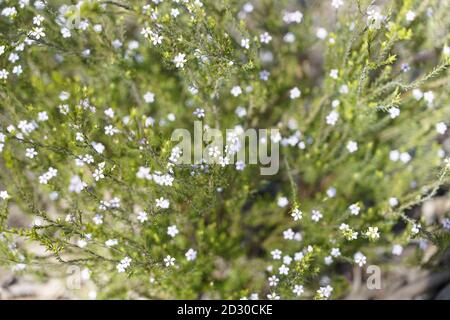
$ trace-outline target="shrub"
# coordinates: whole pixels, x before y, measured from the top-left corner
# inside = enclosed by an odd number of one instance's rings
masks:
[[[335,0],[318,2],[261,0],[250,3],[230,0],[79,1],[74,7],[67,1],[4,0],[0,4],[0,124],[1,176],[0,261],[15,271],[45,277],[65,276],[68,266],[79,266],[97,286],[98,298],[224,298],[341,298],[349,291],[348,270],[375,265],[390,267],[392,252],[399,255],[403,246],[429,242],[439,247],[437,257],[445,251],[450,240],[448,219],[426,224],[413,208],[440,192],[446,194],[449,178],[448,142],[450,49],[447,44],[450,25],[449,4],[445,1],[387,1],[376,7],[368,1]],[[237,133],[249,128],[272,129],[268,144],[280,144],[280,168],[275,175],[261,175],[260,165],[199,162],[192,165],[179,164],[180,150],[171,136],[175,129],[183,128],[193,132],[194,120],[201,120],[204,128],[232,129]],[[420,265],[420,248],[413,263]],[[233,139],[227,140],[227,150],[233,147]]]

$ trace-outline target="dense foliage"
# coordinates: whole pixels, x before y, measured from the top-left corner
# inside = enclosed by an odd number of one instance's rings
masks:
[[[126,1],[0,0],[0,263],[18,272],[44,277],[65,277],[68,266],[79,266],[96,286],[97,298],[274,298],[341,298],[350,290],[352,267],[389,266],[391,255],[401,255],[403,246],[417,246],[415,265],[420,264],[421,248],[428,243],[438,246],[437,256],[447,249],[450,238],[448,218],[426,223],[412,209],[439,192],[448,194],[450,146],[447,127],[450,117],[449,71],[450,59],[450,2],[437,0],[367,1],[345,0],[322,1],[158,0]],[[250,128],[280,129],[270,136],[271,143],[280,143],[280,167],[276,175],[260,175],[260,165],[215,163],[176,164],[180,154],[170,136],[177,127],[192,131],[194,120],[201,120],[206,127],[241,131]]]

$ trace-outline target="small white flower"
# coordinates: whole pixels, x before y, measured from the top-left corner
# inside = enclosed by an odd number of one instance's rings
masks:
[[[317,290],[317,294],[320,299],[328,299],[330,297],[333,290],[333,288],[329,285],[325,286],[327,287],[321,287]]]
[[[446,124],[444,122],[440,122],[436,124],[436,129],[437,133],[441,134],[442,135],[446,133],[444,132],[446,132],[448,128]]]
[[[107,247],[111,247],[114,246],[118,244],[118,240],[116,239],[110,239],[106,241],[105,244]]]
[[[128,267],[130,266],[132,259],[128,257],[126,257],[122,259],[116,267],[118,272],[121,273],[125,272]]]
[[[236,170],[241,171],[245,168],[245,164],[244,162],[239,160],[239,161],[236,162],[235,166]]]
[[[358,150],[358,146],[357,142],[353,141],[349,141],[346,146],[348,151],[351,153],[353,153],[357,151]]]
[[[146,212],[144,211],[140,211],[139,213],[138,211],[137,217],[138,221],[142,223],[143,223],[148,220],[148,216]]]
[[[318,210],[312,210],[311,219],[316,222],[320,221],[323,217],[323,214]]]
[[[400,109],[397,107],[391,107],[388,111],[389,113],[391,118],[394,119],[400,115]]]
[[[266,44],[270,43],[271,39],[272,41],[272,37],[268,32],[264,32],[264,33],[260,35],[260,39],[261,43],[265,43]]]
[[[230,93],[235,97],[240,96],[238,95],[242,94],[242,90],[240,86],[235,86],[231,89]]]
[[[415,12],[414,12],[410,10],[406,13],[406,20],[410,22],[414,20],[416,17],[416,16]]]
[[[279,197],[277,201],[277,205],[282,208],[288,205],[289,202],[287,198],[285,197]]]
[[[292,211],[291,216],[293,217],[294,221],[297,221],[302,219],[302,210],[301,212],[298,208],[294,208]]]
[[[289,271],[289,267],[288,267],[283,264],[283,265],[279,267],[279,274],[283,275],[287,275]]]
[[[197,253],[194,249],[190,248],[185,254],[186,258],[188,261],[192,261],[196,259],[197,255]]]
[[[267,298],[270,300],[280,300],[280,296],[278,295],[274,292],[269,294],[268,293]]]
[[[330,77],[334,79],[337,79],[338,77],[338,70],[336,69],[332,69],[330,72]]]
[[[331,253],[330,251],[331,256],[335,257],[336,258],[340,256],[341,254],[340,249],[338,248],[332,248]]]
[[[249,49],[250,43],[250,39],[246,38],[245,38],[241,40],[241,43],[240,43],[243,48],[248,49]]]
[[[292,290],[292,291],[295,295],[300,296],[303,294],[304,290],[303,286],[301,285],[295,285],[293,289]]]
[[[163,208],[161,209],[165,209],[169,208],[170,203],[169,200],[162,197],[158,198],[160,199],[156,199],[156,207]]]
[[[419,233],[421,228],[421,225],[419,224],[414,223],[411,228],[411,233],[414,234],[414,235]]]
[[[167,228],[167,234],[173,238],[174,237],[179,233],[179,231],[176,225],[172,225]]]
[[[389,205],[392,207],[396,207],[398,204],[399,203],[397,198],[393,197],[392,197],[390,198],[389,199]]]
[[[318,28],[316,32],[316,37],[322,40],[323,40],[327,37],[328,33],[326,29],[322,28]]]
[[[301,96],[301,92],[298,87],[295,87],[290,90],[290,99],[296,99],[300,97]]]
[[[145,102],[148,103],[153,103],[155,101],[155,97],[154,93],[153,93],[149,91],[150,92],[146,92],[143,97]]]
[[[105,126],[104,131],[105,129],[105,134],[108,135],[112,136],[117,133],[119,132],[119,130],[113,126],[111,125],[107,125],[109,126]]]
[[[369,239],[373,241],[379,239],[380,235],[379,230],[378,232],[378,227],[369,227],[365,234]]]
[[[337,122],[339,118],[339,113],[337,111],[333,110],[327,115],[326,119],[326,123],[329,125],[334,126]]]
[[[272,258],[276,260],[282,259],[281,258],[281,256],[282,252],[278,249],[274,249],[276,250],[271,251]]]
[[[354,259],[355,263],[361,267],[365,265],[366,263],[366,256],[364,256],[361,252],[357,252],[356,254],[355,252]]]
[[[336,10],[337,9],[343,5],[344,4],[343,0],[332,0],[331,2],[332,8],[333,6]]]
[[[10,196],[6,190],[2,190],[4,191],[0,191],[0,198],[4,200],[9,199],[10,197]]]
[[[392,254],[396,256],[400,256],[401,255],[403,251],[403,247],[401,245],[397,244],[395,244],[394,246],[393,244],[392,250]]]
[[[358,204],[356,203],[351,205],[350,204],[349,209],[352,215],[358,215],[360,212],[360,208]]]
[[[274,275],[268,278],[269,284],[269,286],[277,286],[279,282],[279,278],[276,276]]]
[[[172,257],[169,255],[167,255],[164,259],[165,266],[167,267],[174,266],[176,259]]]
[[[174,57],[173,61],[175,64],[176,68],[183,68],[187,60],[185,59],[186,55],[183,53],[179,53]]]
[[[25,156],[32,159],[38,154],[35,150],[34,148],[27,148],[26,151]]]

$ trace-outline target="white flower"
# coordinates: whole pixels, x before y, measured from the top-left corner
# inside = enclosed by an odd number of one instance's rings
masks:
[[[432,91],[428,91],[423,94],[424,101],[425,100],[429,106],[432,106],[433,105],[434,97],[435,99],[434,94]]]
[[[139,213],[138,211],[137,217],[138,221],[142,223],[143,223],[148,220],[148,216],[146,212],[144,211],[140,211]]]
[[[60,31],[63,37],[63,38],[67,38],[71,37],[71,33],[69,29],[64,27],[60,30]]]
[[[420,232],[421,226],[422,225],[418,224],[414,223],[411,228],[411,233],[414,234],[418,234]]]
[[[278,249],[274,249],[276,250],[271,251],[272,258],[276,260],[282,259],[281,258],[281,256],[282,252]]]
[[[130,266],[132,259],[128,257],[124,257],[116,267],[118,272],[121,273],[125,272],[128,267]]]
[[[240,160],[236,162],[235,166],[236,170],[241,171],[245,168],[245,165],[243,161]]]
[[[295,234],[291,228],[287,229],[287,230],[283,232],[283,235],[284,239],[291,240],[293,239]]]
[[[150,92],[146,92],[143,97],[145,102],[148,103],[153,103],[155,101],[155,97],[154,93],[153,93],[149,91]]]
[[[397,107],[391,107],[388,111],[389,113],[391,118],[394,119],[400,115],[400,109]]]
[[[356,254],[355,252],[354,259],[355,263],[361,267],[365,265],[366,263],[366,256],[364,256],[361,252],[357,252]]]
[[[269,44],[268,43],[272,40],[272,36],[267,32],[264,32],[264,33],[260,35],[260,39],[261,43]]]
[[[161,209],[165,209],[169,208],[170,203],[169,200],[162,197],[158,198],[160,199],[156,199],[156,207],[163,208]]]
[[[335,257],[336,258],[340,256],[341,254],[340,249],[338,248],[332,248],[331,253],[330,251],[331,256]]]
[[[269,286],[277,286],[279,281],[279,278],[276,276],[274,275],[268,278],[269,284]]]
[[[291,216],[293,217],[294,221],[301,220],[302,218],[302,210],[301,212],[298,208],[294,208],[292,211]]]
[[[349,141],[346,146],[348,151],[351,153],[353,153],[357,151],[358,150],[358,146],[357,142],[353,141]]]
[[[414,12],[410,10],[406,13],[406,20],[410,22],[414,20],[416,17],[416,16],[415,12]]]
[[[321,220],[323,216],[321,212],[318,210],[312,210],[312,213],[311,217],[313,221],[317,222]]]
[[[327,30],[323,28],[318,28],[316,32],[316,37],[322,40],[326,38],[328,34]]]
[[[248,49],[249,49],[250,41],[250,39],[246,38],[245,38],[241,40],[241,43],[240,43],[243,48]]]
[[[403,251],[403,247],[401,245],[397,244],[395,244],[394,246],[393,244],[392,250],[392,254],[398,256],[400,256],[401,255]]]
[[[6,190],[2,190],[4,191],[0,191],[0,198],[4,200],[9,199],[10,197],[10,196]]]
[[[282,208],[288,205],[289,202],[287,198],[285,197],[279,197],[277,201],[277,205]]]
[[[380,235],[380,233],[378,231],[378,227],[369,227],[365,234],[369,239],[373,241],[379,239]]]
[[[35,150],[34,148],[27,148],[26,151],[25,156],[32,159],[38,154]]]
[[[96,214],[93,218],[93,220],[96,225],[100,225],[103,224],[103,215],[99,214]]]
[[[167,228],[167,234],[173,238],[174,237],[179,233],[179,231],[176,225],[172,225]]]
[[[190,248],[185,254],[186,258],[188,261],[192,261],[196,259],[197,255],[197,253],[194,249]]]
[[[339,73],[337,69],[333,69],[329,72],[331,73],[329,74],[331,78],[336,79],[338,78],[338,73]]]
[[[107,125],[109,126],[105,126],[104,131],[105,129],[105,134],[108,135],[112,136],[117,133],[119,132],[119,130],[113,126],[111,125]]]
[[[169,255],[167,255],[164,259],[165,266],[167,267],[174,266],[176,259],[172,257]]]
[[[448,127],[447,126],[444,122],[440,122],[436,124],[436,129],[437,133],[441,134],[445,134],[445,131],[446,133]]]
[[[106,241],[105,244],[107,247],[111,247],[114,246],[118,244],[118,240],[116,239],[110,239]]]
[[[352,215],[358,215],[360,212],[360,208],[358,204],[356,203],[351,205],[350,204],[349,209]]]
[[[283,275],[287,275],[289,271],[289,267],[288,267],[283,264],[283,266],[282,264],[279,268],[279,274]]]
[[[175,64],[176,68],[183,68],[187,60],[185,59],[186,55],[182,53],[178,53],[174,58],[173,61]]]
[[[320,299],[328,299],[330,297],[333,290],[333,288],[329,285],[325,286],[327,287],[321,287],[317,290],[317,294]]]
[[[242,90],[240,86],[235,86],[231,89],[230,93],[235,97],[240,96],[238,95],[242,94]]]
[[[29,32],[29,35],[34,38],[38,40],[45,37],[46,35],[44,31],[44,28],[40,27],[33,27],[32,31]]]
[[[337,9],[343,5],[344,4],[343,0],[332,0],[331,2],[332,8],[333,6],[336,10]]]
[[[295,295],[300,296],[303,294],[304,290],[303,286],[301,285],[295,285],[293,289],[292,290],[292,291]]]
[[[301,22],[303,18],[303,14],[300,11],[296,10],[298,11],[288,12],[289,11],[284,12],[283,17],[283,21],[288,24],[295,23],[299,23]]]
[[[200,119],[204,118],[205,116],[205,110],[201,108],[196,108],[194,112],[193,111],[193,115]]]
[[[245,108],[240,106],[238,106],[235,111],[235,114],[240,118],[245,117],[247,114],[247,112]]]
[[[18,77],[21,73],[22,75],[23,70],[21,65],[17,65],[13,67],[12,73],[17,75]]]
[[[418,100],[422,99],[423,95],[423,92],[419,89],[414,89],[412,92],[413,97],[418,101]]]
[[[87,184],[81,180],[81,178],[77,175],[75,175],[71,177],[70,182],[69,189],[68,187],[69,192],[72,192],[79,193],[87,187]]]
[[[268,293],[267,298],[270,300],[280,300],[280,296],[278,295],[274,292],[269,294]]]
[[[333,110],[327,115],[326,119],[326,123],[329,125],[334,126],[337,122],[339,118],[339,114],[338,112]]]
[[[397,198],[393,197],[392,197],[390,198],[389,199],[389,205],[392,207],[396,207],[398,204],[399,203]]]
[[[404,152],[400,154],[400,161],[401,161],[406,164],[407,163],[412,159],[411,155],[409,153],[405,152]]]
[[[295,87],[290,90],[290,99],[296,99],[300,97],[301,96],[301,92],[298,87]]]
[[[9,73],[6,69],[2,69],[1,71],[0,69],[0,79],[6,80],[8,77]]]
[[[172,8],[171,11],[171,16],[175,18],[180,14],[179,10],[176,8]]]
[[[327,193],[326,191],[328,197],[330,198],[334,198],[336,195],[336,189],[333,187],[329,187],[331,188],[327,189]]]

